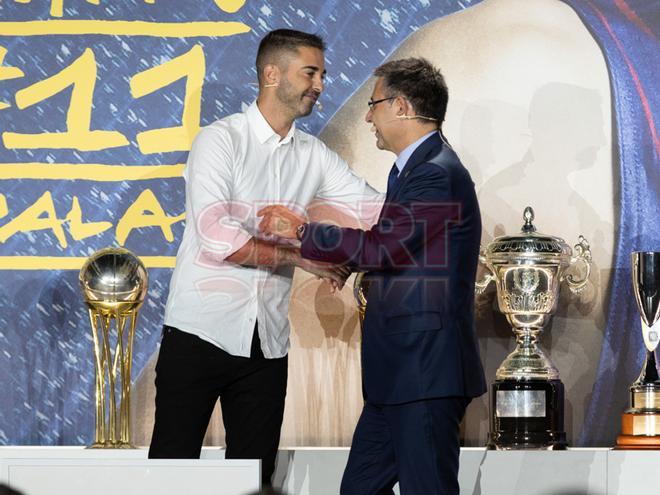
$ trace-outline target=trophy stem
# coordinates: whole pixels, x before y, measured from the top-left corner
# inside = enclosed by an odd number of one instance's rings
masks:
[[[115,389],[116,385],[115,376],[115,364],[112,359],[109,335],[111,330],[111,322],[112,320],[110,315],[103,315],[103,342],[106,366],[108,373],[108,384],[109,408],[109,416],[107,426],[107,431],[106,444],[110,446],[116,442],[116,408]]]
[[[543,379],[548,380],[559,380],[559,372],[549,359],[545,353],[539,346],[537,342],[543,328],[516,327],[512,327],[516,337],[516,347],[501,364],[496,373],[496,380],[514,379],[521,380]]]
[[[95,376],[95,397],[96,405],[95,428],[94,442],[91,448],[98,448],[102,447],[106,437],[105,426],[105,384],[104,375],[105,363],[99,336],[98,316],[92,309],[88,309],[92,330],[94,346]]]
[[[126,317],[118,309],[115,314],[115,318],[117,329],[117,340],[114,359],[113,371],[115,375],[115,379],[119,388],[119,404],[114,404],[117,410],[116,421],[116,429],[114,441],[116,447],[121,448],[125,402],[124,399],[125,388],[124,357],[125,352],[124,343],[125,326],[126,322]]]
[[[137,318],[137,311],[132,311],[129,316],[129,326],[126,339],[125,351],[122,356],[122,367],[121,374],[122,388],[121,401],[120,424],[120,448],[136,448],[131,444],[130,431],[130,403],[131,381],[132,355],[133,343]]]
[[[538,339],[537,332],[533,332],[525,328],[523,331],[516,332],[516,341],[520,349],[531,350],[535,351],[537,347],[537,341]]]
[[[126,314],[116,311],[112,314],[106,314],[89,309],[94,342],[96,410],[94,442],[89,448],[133,448],[130,437],[130,401],[132,350],[138,311],[132,310]],[[111,343],[112,323],[114,319],[116,330],[116,341]]]
[[[527,359],[543,359],[547,360],[547,358],[542,350],[538,346],[538,337],[541,331],[534,331],[526,328],[522,330],[513,330],[516,334],[516,341],[517,347],[515,351]]]
[[[640,374],[637,380],[632,386],[639,386],[647,384],[657,383],[659,379],[656,356],[655,355],[655,350],[651,351],[647,349],[645,362],[643,366]]]

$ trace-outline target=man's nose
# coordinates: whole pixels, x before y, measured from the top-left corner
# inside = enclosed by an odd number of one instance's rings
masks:
[[[368,123],[372,123],[372,110],[373,109],[369,108],[365,116],[365,121]]]
[[[324,80],[320,77],[314,79],[313,89],[316,91],[320,94],[324,89],[324,84],[325,86]]]

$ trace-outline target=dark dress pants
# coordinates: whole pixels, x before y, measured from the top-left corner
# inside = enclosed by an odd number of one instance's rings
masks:
[[[394,493],[392,489],[398,480],[401,495],[459,495],[458,474],[460,448],[459,427],[470,398],[457,397],[422,400],[398,405],[376,405],[366,402],[354,434],[348,461],[341,484],[341,495],[390,495]]]
[[[272,359],[263,358],[256,326],[252,344],[251,358],[232,356],[219,348],[191,334],[165,326],[156,369],[156,394],[155,423],[149,453],[149,458],[199,458],[203,439],[216,401],[220,398],[226,437],[226,459],[262,459],[262,484],[270,484],[279,443],[287,382],[287,357]]]

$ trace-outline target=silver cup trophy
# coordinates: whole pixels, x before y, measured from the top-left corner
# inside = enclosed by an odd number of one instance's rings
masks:
[[[137,256],[124,248],[104,248],[92,254],[80,270],[79,281],[88,309],[94,345],[95,375],[95,436],[91,448],[134,448],[131,442],[130,413],[130,396],[133,341],[138,313],[147,293],[148,277],[146,268]],[[111,331],[114,322],[115,332]]]
[[[519,235],[497,237],[489,244],[479,258],[487,270],[485,277],[476,284],[476,293],[482,293],[491,281],[495,282],[499,309],[506,317],[516,337],[516,348],[506,358],[496,372],[496,379],[491,387],[489,448],[501,450],[514,449],[546,449],[557,450],[566,448],[564,425],[564,388],[557,369],[538,345],[538,339],[557,307],[561,282],[565,281],[572,292],[579,292],[586,284],[590,273],[591,253],[587,242],[581,235],[575,247],[575,257],[570,246],[561,238],[538,233],[533,223],[534,213],[531,207],[526,207],[523,216],[525,222]],[[579,278],[567,273],[570,266],[583,264],[583,275]]]
[[[622,433],[617,438],[617,449],[660,449],[660,382],[656,357],[656,349],[660,341],[660,252],[633,252],[631,256],[633,290],[641,318],[642,335],[646,351],[646,359],[638,378],[630,388],[630,407],[622,414]]]

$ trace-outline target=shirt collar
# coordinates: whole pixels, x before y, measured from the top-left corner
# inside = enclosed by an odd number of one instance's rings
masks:
[[[426,134],[420,138],[416,141],[406,147],[398,156],[395,163],[400,174],[403,169],[411,156],[418,147],[430,136],[439,131],[435,130]]]
[[[293,138],[296,128],[294,120],[289,131],[285,137],[280,140],[280,136],[272,129],[259,109],[256,100],[247,108],[246,113],[249,125],[253,130],[259,140],[260,144],[264,144],[275,136],[280,144],[286,144]]]

